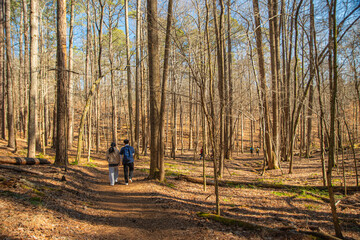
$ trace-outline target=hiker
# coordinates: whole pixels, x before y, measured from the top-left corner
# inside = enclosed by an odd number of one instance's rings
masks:
[[[125,146],[121,148],[120,153],[120,154],[122,157],[122,162],[124,169],[125,186],[126,184],[127,186],[129,181],[132,182],[132,178],[134,169],[134,158],[133,158],[135,151],[133,147],[129,145],[129,141],[130,140],[126,139],[124,141]]]
[[[119,151],[116,147],[116,143],[112,141],[111,146],[107,151],[106,154],[106,158],[108,162],[109,166],[109,173],[110,185],[113,186],[118,180],[118,167],[120,163],[120,158]]]
[[[250,150],[251,155],[253,155],[254,149],[251,145]]]
[[[258,156],[260,151],[259,147],[256,147],[256,153]]]
[[[201,148],[200,153],[200,160],[204,157],[203,148]]]

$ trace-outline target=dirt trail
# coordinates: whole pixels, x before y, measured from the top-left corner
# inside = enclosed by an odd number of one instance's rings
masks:
[[[162,198],[153,190],[153,182],[145,180],[146,174],[137,171],[134,178],[134,182],[128,185],[124,185],[122,168],[120,166],[119,177],[119,182],[113,186],[109,186],[108,175],[108,170],[106,164],[97,169],[101,170],[96,173],[95,179],[97,179],[90,187],[97,194],[99,201],[96,202],[96,208],[102,212],[101,214],[104,219],[106,227],[102,229],[100,238],[109,239],[183,239],[191,238],[192,239],[214,239],[223,235],[219,232],[215,232],[204,227],[199,226],[201,223],[184,212],[174,209],[166,208],[160,199]]]

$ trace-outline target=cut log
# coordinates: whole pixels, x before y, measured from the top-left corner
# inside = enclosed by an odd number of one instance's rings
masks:
[[[283,189],[286,190],[286,189],[297,190],[309,190],[314,189],[323,190],[327,190],[327,187],[321,186],[298,186],[294,185],[276,184],[261,182],[245,182],[235,181],[219,180],[219,186],[228,187],[235,186],[239,186],[243,185],[244,186],[253,187],[255,186],[261,188]],[[201,178],[196,178],[181,174],[176,178],[179,180],[185,180],[190,182],[199,184],[203,184],[203,179]],[[356,186],[347,186],[347,191],[350,192],[355,192],[360,191],[360,188]],[[340,186],[334,186],[334,191],[337,192],[344,193],[344,187]],[[209,185],[214,185],[214,181],[209,179],[207,179],[206,184]],[[325,201],[327,200],[323,199],[321,199]]]
[[[40,158],[36,158],[18,157],[0,156],[0,163],[12,164],[17,165],[26,165],[45,164],[51,164],[51,162],[46,159]]]
[[[23,172],[39,175],[43,175],[43,173],[36,171],[28,169],[21,168],[13,166],[4,165],[0,165],[0,168],[5,169],[7,169],[19,172]]]

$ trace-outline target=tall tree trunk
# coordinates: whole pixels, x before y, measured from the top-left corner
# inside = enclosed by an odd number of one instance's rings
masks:
[[[31,0],[30,4],[30,39],[31,37],[30,46],[30,82],[29,101],[29,105],[28,140],[28,152],[27,156],[30,158],[34,158],[36,153],[36,146],[37,124],[37,100],[38,72],[39,68],[38,59],[39,59],[38,48],[39,33],[38,28],[38,13],[39,11],[38,0]]]
[[[217,1],[213,0],[213,9],[215,28],[216,38],[217,54],[218,76],[218,87],[220,107],[219,112],[219,151],[219,168],[218,173],[221,178],[223,170],[224,164],[224,116],[225,98],[224,93],[225,84],[224,79],[225,79],[224,72],[224,51],[223,53],[224,45],[223,38],[224,8],[223,0],[219,0],[220,6],[221,7],[219,19],[217,19],[217,11],[216,2]]]
[[[67,144],[67,97],[68,85],[66,67],[66,0],[57,0],[57,121],[56,152],[55,163],[53,164],[60,165],[68,165]]]
[[[138,157],[140,146],[139,148],[140,142],[140,92],[139,86],[141,75],[141,66],[140,61],[141,49],[140,45],[141,35],[141,0],[137,0],[136,17],[136,63],[135,94],[135,134],[134,141],[135,139],[134,145],[136,154]]]
[[[74,10],[75,0],[71,0],[70,7],[70,18],[69,39],[69,46],[68,73],[68,89],[67,110],[67,115],[68,123],[67,128],[68,126],[67,133],[68,146],[71,150],[72,147],[73,141],[73,120],[74,116],[73,99],[73,94],[74,89],[73,84],[74,86],[72,74],[73,68],[73,39],[74,35],[73,31],[74,27]]]
[[[279,34],[277,26],[277,4],[276,0],[268,0],[269,18],[270,31],[269,34],[270,41],[271,69],[271,76],[272,82],[271,80],[272,92],[272,110],[273,120],[272,134],[275,156],[269,159],[269,169],[275,169],[279,168],[278,157],[278,88],[277,88],[279,81],[279,62],[277,61],[278,55],[277,57],[278,51],[278,43],[277,39]]]
[[[264,128],[265,144],[264,148],[266,149],[266,159],[268,160],[269,164],[273,162],[272,147],[270,128],[269,113],[267,97],[266,84],[265,72],[264,61],[263,48],[262,39],[262,35],[260,19],[259,6],[258,0],[253,0],[253,6],[255,22],[255,31],[257,50],[259,70],[260,80],[261,95],[262,101],[262,106],[264,110],[264,118],[263,116],[264,124]]]
[[[128,13],[128,0],[125,0],[125,20],[126,40],[126,50],[127,62],[126,66],[127,72],[127,77],[128,97],[128,112],[130,131],[130,140],[131,144],[134,144],[134,131],[133,126],[132,107],[132,94],[131,89],[132,91],[131,80],[131,67],[130,62],[131,58],[130,53],[130,41],[129,37],[130,33],[129,32]]]
[[[102,77],[102,62],[101,64],[102,58],[102,44],[103,30],[104,16],[104,12],[106,1],[102,2],[102,0],[99,0],[100,8],[100,18],[98,28],[97,27],[98,33],[98,59],[97,57],[98,63],[98,77],[99,79],[101,75]],[[100,126],[101,106],[100,104],[101,94],[99,86],[97,86],[96,93],[96,107],[95,111],[96,123],[96,152],[98,153],[100,150]]]
[[[228,42],[228,94],[228,102],[227,106],[228,108],[227,115],[228,133],[229,133],[227,137],[228,145],[226,154],[225,158],[229,160],[232,156],[233,149],[234,145],[233,126],[233,93],[232,72],[232,53],[231,32],[231,11],[230,13],[231,2],[232,1],[228,0],[227,7],[228,11],[227,15],[228,19],[227,18],[228,30],[227,40]]]
[[[12,148],[16,148],[15,130],[14,107],[13,86],[12,65],[11,42],[11,31],[10,27],[11,17],[11,1],[9,0],[5,0],[5,20],[6,42],[6,61],[7,83],[7,113],[8,135],[8,147]]]
[[[160,103],[161,99],[160,90],[160,72],[159,49],[158,28],[157,5],[157,0],[147,0],[147,8],[148,30],[148,37],[149,73],[150,101],[150,113],[151,135],[151,142],[150,147],[151,151],[150,170],[150,178],[155,178],[156,172],[156,165],[158,161],[158,152],[160,148],[159,143],[160,111]]]
[[[89,91],[88,92],[88,88],[91,82],[91,80],[90,76],[94,76],[92,74],[92,69],[90,56],[91,46],[91,41],[90,10],[90,5],[89,0],[87,0],[86,7],[87,17],[87,21],[86,42],[86,51],[85,80],[86,78],[85,96],[87,96]],[[89,115],[87,119],[87,137],[88,157],[88,161],[90,161],[91,147],[92,128],[91,109],[91,102],[89,107],[90,109]],[[79,148],[81,152],[81,147],[82,143],[80,140],[80,135],[79,133],[78,140],[78,149],[76,161],[77,163],[80,159],[81,153],[79,155]],[[81,129],[79,129],[80,133]]]
[[[117,111],[116,102],[117,102],[115,90],[115,76],[113,68],[113,56],[112,43],[113,39],[112,35],[113,29],[113,13],[112,8],[110,3],[109,8],[109,55],[110,71],[111,77],[110,75],[111,81],[110,87],[111,89],[111,120],[112,118],[111,130],[112,136],[111,141],[116,143],[117,144],[118,144],[117,135]]]
[[[170,39],[172,16],[173,0],[169,0],[168,5],[168,9],[167,24],[166,31],[165,48],[164,59],[163,76],[161,94],[160,116],[159,131],[159,142],[160,150],[158,158],[159,163],[160,173],[159,180],[164,182],[165,178],[164,154],[164,143],[163,139],[164,125],[163,127],[165,113],[166,99],[167,84],[166,84],[168,76],[169,63],[170,43]]]
[[[5,47],[4,42],[5,44],[4,37],[4,22],[5,24],[4,18],[4,14],[5,4],[4,0],[0,0],[0,79],[1,97],[2,95],[1,102],[1,113],[0,119],[1,119],[0,123],[1,133],[1,139],[5,139],[6,135],[5,130],[6,132],[6,116],[5,111],[6,113],[5,106],[5,84],[6,80],[5,75],[5,62],[4,51]]]
[[[332,34],[330,30],[329,39],[330,45],[332,46],[333,58],[328,61],[333,63],[330,69],[328,70],[333,72],[333,80],[331,85],[330,114],[330,130],[329,147],[328,168],[327,175],[329,196],[330,198],[330,203],[333,220],[336,236],[343,239],[342,231],[339,220],[337,215],[334,195],[332,183],[332,170],[334,163],[335,153],[336,149],[335,142],[335,131],[336,111],[338,79],[337,78],[338,75],[337,70],[337,31],[336,14],[337,0],[332,0],[329,9],[329,28],[332,29]]]

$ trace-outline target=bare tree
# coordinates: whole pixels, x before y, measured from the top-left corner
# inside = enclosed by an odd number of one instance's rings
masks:
[[[71,0],[70,7],[70,16],[69,37],[69,46],[68,73],[68,78],[67,109],[67,115],[68,123],[67,128],[68,126],[67,133],[68,147],[72,149],[73,137],[74,114],[73,99],[73,93],[74,89],[73,85],[73,73],[72,75],[74,58],[73,52],[74,52],[73,48],[74,28],[74,20],[75,22],[74,10],[75,0]]]
[[[150,172],[150,178],[155,178],[157,165],[159,156],[158,151],[160,150],[159,141],[160,114],[160,103],[161,99],[160,82],[160,72],[159,65],[160,67],[159,56],[159,45],[158,28],[157,5],[157,0],[147,0],[147,9],[148,31],[148,50],[149,60],[148,64],[150,95],[150,114],[151,136],[150,151],[151,149]]]
[[[264,65],[264,60],[262,40],[262,34],[260,20],[259,5],[258,0],[253,0],[253,7],[255,22],[255,33],[257,50],[260,80],[261,96],[262,102],[262,106],[264,109],[264,117],[263,115],[264,125],[265,129],[264,130],[265,140],[266,158],[269,164],[269,168],[274,168],[273,156],[272,151],[272,145],[270,129],[269,113],[266,88],[265,70]]]
[[[12,68],[12,64],[11,41],[11,31],[10,27],[11,15],[11,0],[5,0],[5,15],[6,47],[6,65],[7,87],[7,113],[8,135],[8,146],[12,148],[16,148],[15,128],[14,109],[13,84]]]
[[[6,113],[5,106],[6,108],[5,101],[5,84],[6,80],[5,75],[5,62],[4,51],[5,47],[4,42],[5,44],[4,31],[4,22],[5,24],[4,18],[4,14],[5,4],[4,0],[0,0],[0,85],[2,98],[1,99],[1,117],[0,115],[1,122],[0,120],[1,127],[0,125],[1,131],[1,139],[5,139],[6,132],[5,134],[6,128]]]
[[[141,65],[140,61],[141,49],[141,0],[137,0],[136,15],[136,66],[135,87],[135,135],[134,140],[135,140],[134,144],[137,157],[139,153],[140,143],[140,89],[139,85],[141,81]]]
[[[27,156],[33,158],[35,157],[36,151],[36,145],[37,123],[37,97],[38,75],[39,69],[38,62],[39,58],[38,49],[39,34],[38,25],[38,18],[39,6],[38,0],[31,0],[30,4],[30,39],[31,37],[30,46],[30,80],[29,103],[29,120],[28,125],[29,123],[28,130],[28,152]]]
[[[336,20],[337,8],[337,0],[331,0],[329,7],[329,29],[332,29],[329,32],[329,42],[331,46],[329,50],[333,53],[329,55],[329,62],[330,63],[329,69],[332,75],[332,83],[330,83],[331,96],[330,103],[330,127],[329,148],[328,165],[327,178],[331,209],[336,236],[343,239],[342,231],[339,220],[337,215],[334,195],[332,183],[332,169],[334,165],[335,153],[336,149],[335,142],[335,122],[337,117],[336,108],[338,89],[337,49],[337,24]]]
[[[164,148],[163,134],[164,130],[164,118],[165,114],[166,96],[167,84],[166,84],[168,76],[169,61],[170,43],[170,36],[172,20],[172,16],[173,0],[169,0],[168,5],[168,11],[167,22],[166,33],[165,46],[164,61],[163,74],[161,98],[160,110],[159,137],[159,142],[160,150],[158,159],[159,163],[160,174],[159,179],[160,181],[164,181],[165,179],[164,153],[165,149]]]
[[[56,155],[54,164],[59,165],[68,165],[67,144],[67,96],[68,86],[66,66],[66,0],[57,0],[57,115],[56,148]]]
[[[26,89],[28,88],[29,80],[29,73],[30,69],[29,60],[29,39],[28,35],[29,31],[28,14],[27,7],[27,2],[28,1],[24,0],[22,2],[23,11],[24,31],[24,81],[24,88]],[[23,128],[25,137],[28,135],[28,107],[24,106],[23,112],[24,116],[24,130]],[[25,91],[24,96],[24,102],[28,102],[28,91]]]
[[[130,141],[133,145],[134,141],[134,133],[133,126],[132,107],[132,94],[131,89],[132,91],[131,78],[131,67],[130,60],[131,62],[130,49],[130,41],[129,37],[130,35],[129,31],[128,14],[128,0],[125,0],[125,20],[126,40],[126,53],[127,59],[126,63],[127,77],[128,99],[128,114],[130,129]]]

